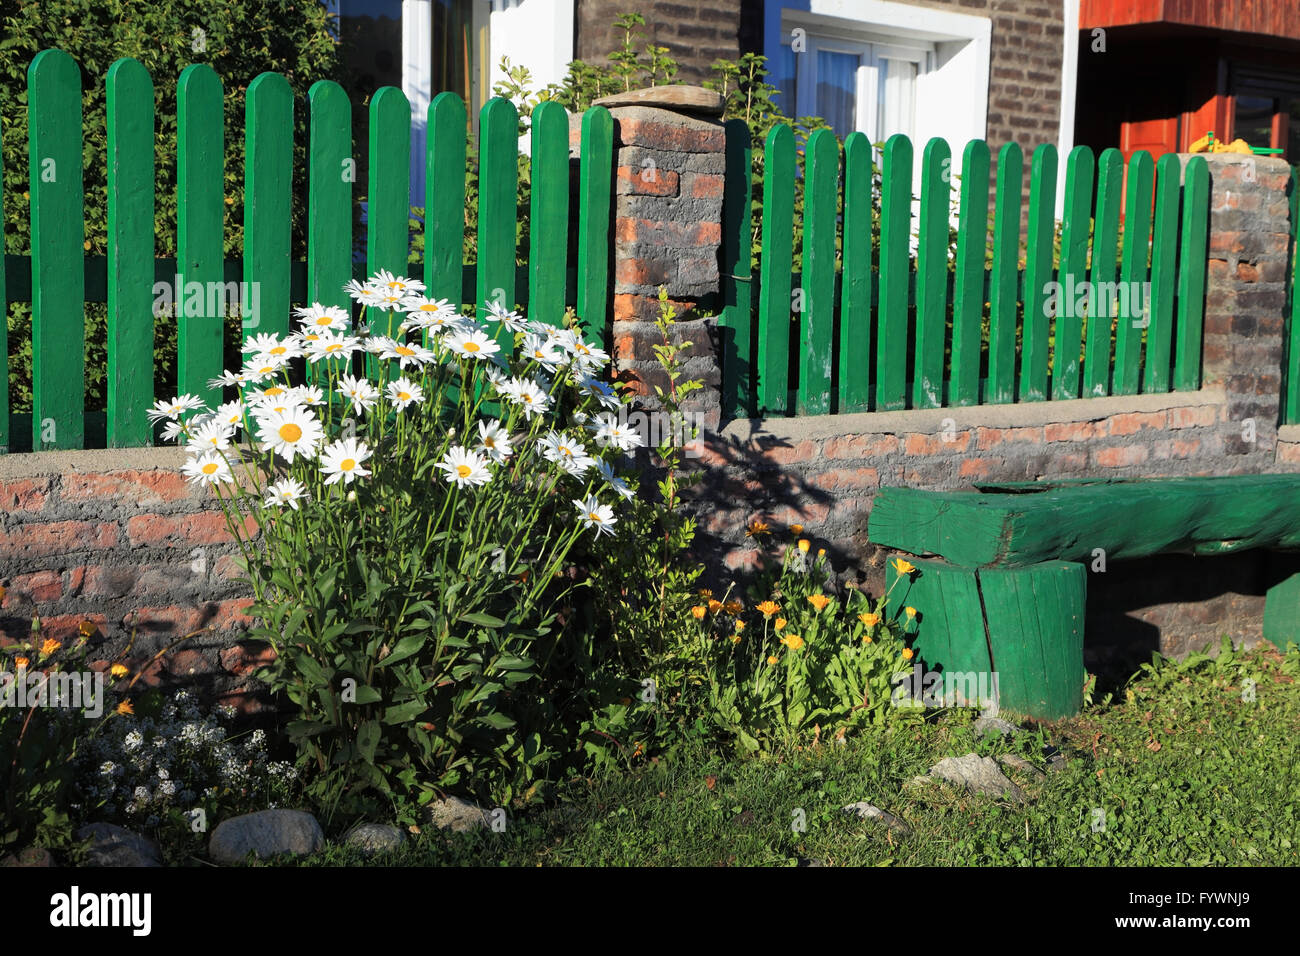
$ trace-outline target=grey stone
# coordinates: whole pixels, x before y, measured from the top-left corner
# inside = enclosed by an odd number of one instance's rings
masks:
[[[724,112],[725,100],[721,93],[697,86],[673,84],[622,92],[594,99],[591,104],[609,108],[631,106],[657,107],[680,111],[698,112],[708,115],[720,115]]]
[[[1005,736],[1016,733],[1019,728],[1001,718],[981,716],[974,721],[973,726],[975,733],[980,736],[998,734]]]
[[[31,868],[46,868],[55,866],[55,860],[48,849],[37,847],[28,847],[15,854],[10,854],[0,859],[0,867]]]
[[[441,829],[448,829],[454,832],[468,832],[478,828],[487,828],[490,822],[486,811],[474,804],[456,796],[449,796],[431,802],[429,808],[431,823]]]
[[[1056,772],[1065,769],[1068,763],[1065,757],[1059,753],[1052,755],[1048,762],[1048,772]]]
[[[1004,754],[997,758],[1000,763],[1007,767],[1018,770],[1036,778],[1042,778],[1044,775],[1043,771],[1024,758],[1014,755]]]
[[[396,826],[372,823],[362,823],[355,827],[346,838],[345,843],[359,849],[368,857],[379,853],[393,851],[401,848],[406,841],[406,835]]]
[[[1018,803],[1026,802],[1024,795],[998,768],[996,762],[991,758],[972,753],[959,757],[946,757],[930,769],[930,776],[966,788],[969,792],[1007,798]]]
[[[898,817],[865,801],[849,805],[842,809],[847,813],[856,814],[859,818],[874,820],[884,825],[887,829],[900,836],[906,836],[912,832],[910,827]]]
[[[75,834],[79,840],[94,839],[87,852],[86,863],[91,866],[102,867],[163,867],[161,852],[155,843],[122,827],[106,823],[95,823],[83,827]]]
[[[209,855],[216,862],[227,865],[243,862],[250,852],[260,859],[280,854],[305,856],[320,850],[325,844],[323,831],[313,816],[305,811],[282,809],[273,809],[240,816],[224,821],[213,831],[209,843]]]

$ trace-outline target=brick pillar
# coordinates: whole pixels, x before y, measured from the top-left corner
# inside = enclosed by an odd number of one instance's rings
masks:
[[[614,232],[614,301],[613,352],[619,379],[629,383],[645,409],[656,407],[654,387],[667,385],[652,348],[663,340],[653,324],[658,312],[658,289],[664,285],[677,313],[676,340],[693,343],[680,357],[684,360],[684,378],[703,380],[704,388],[689,396],[683,410],[702,416],[704,429],[716,430],[720,421],[720,370],[711,334],[714,320],[699,317],[719,310],[719,254],[725,161],[725,144],[720,95],[699,88],[676,86],[621,94],[598,101],[609,108],[614,121],[616,196]]]
[[[1225,452],[1230,455],[1263,455],[1266,464],[1243,465],[1243,470],[1270,470],[1276,447],[1280,400],[1289,220],[1286,190],[1290,170],[1285,160],[1241,154],[1207,154],[1211,181],[1211,201],[1202,382],[1207,386],[1218,385],[1226,391]]]

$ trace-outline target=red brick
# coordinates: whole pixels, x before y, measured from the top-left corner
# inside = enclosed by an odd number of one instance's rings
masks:
[[[1217,421],[1219,409],[1215,406],[1173,408],[1169,412],[1169,428],[1174,429],[1213,426]]]
[[[990,474],[994,460],[986,458],[971,458],[963,461],[959,470],[959,477],[964,478],[976,478],[980,479],[987,478]]]
[[[221,666],[228,672],[240,677],[250,676],[257,668],[273,663],[278,656],[274,648],[268,645],[249,643],[239,643],[220,651]]]
[[[246,612],[254,603],[254,598],[239,598],[215,602],[205,605],[203,610],[206,617],[208,626],[222,632],[250,627],[256,622]]]
[[[1112,416],[1109,420],[1109,434],[1113,436],[1120,436],[1133,434],[1144,428],[1154,428],[1161,429],[1166,426],[1168,415],[1166,411],[1156,413],[1128,413]]]
[[[133,657],[123,661],[130,671],[122,690],[129,686],[132,692],[137,693],[146,689],[158,687],[164,683],[166,672],[162,659],[150,657]]]
[[[84,593],[87,597],[112,599],[126,596],[134,590],[139,573],[139,569],[133,566],[91,566],[85,569]]]
[[[192,547],[196,545],[223,543],[233,540],[228,532],[224,515],[220,512],[199,512],[201,513],[174,516],[142,515],[130,518],[127,523],[127,536],[133,546]],[[244,519],[244,535],[249,536],[256,533],[256,521],[250,516]]]
[[[212,573],[214,577],[221,580],[240,579],[244,577],[245,572],[236,562],[240,556],[232,555],[220,555],[212,565]]]
[[[1103,467],[1129,467],[1146,462],[1148,455],[1147,447],[1140,446],[1123,446],[1103,448],[1094,452],[1093,459],[1095,463]]]
[[[20,526],[8,532],[0,532],[0,550],[10,562],[20,563],[42,557],[62,555],[88,550],[102,550],[115,547],[118,537],[117,524],[74,521],[63,521],[43,524],[31,524]]]
[[[51,488],[51,478],[42,478],[15,480],[0,484],[0,512],[25,511],[38,511],[42,509]]]
[[[875,488],[879,486],[879,472],[876,468],[864,467],[853,469],[844,468],[831,470],[812,476],[808,479],[808,484],[823,490]]]
[[[1173,442],[1171,454],[1173,458],[1180,459],[1193,457],[1200,448],[1202,443],[1198,440],[1191,440],[1183,441],[1179,440]]]
[[[825,442],[822,455],[827,458],[858,458],[869,459],[895,453],[899,447],[899,440],[895,435],[878,436],[844,436],[831,439]]]
[[[196,486],[188,482],[180,471],[160,470],[141,471],[127,470],[105,473],[74,473],[63,476],[61,495],[63,500],[83,500],[89,498],[125,498],[143,505],[152,505],[186,499],[194,495]]]
[[[654,285],[666,283],[669,279],[669,268],[667,262],[635,258],[626,258],[617,260],[615,277],[617,282],[634,285]]]
[[[705,153],[722,151],[725,147],[725,134],[720,126],[703,129],[692,129],[677,125],[649,120],[639,120],[627,118],[615,119],[615,140],[617,145],[633,145],[676,152]]]
[[[657,319],[659,311],[659,302],[656,296],[622,293],[615,293],[614,298],[614,321],[643,321],[652,322]],[[685,314],[695,306],[694,301],[670,299],[668,304],[676,311],[678,320],[689,317]]]
[[[620,194],[663,196],[677,196],[679,189],[679,175],[675,171],[656,168],[619,166],[617,170],[616,191]]]
[[[107,619],[103,613],[90,613],[88,614],[64,614],[47,617],[40,617],[40,632],[42,639],[52,637],[65,643],[79,639],[81,635],[79,629],[83,622],[90,621],[95,627],[96,632],[103,632]]]
[[[1236,276],[1238,280],[1250,282],[1258,281],[1259,275],[1259,270],[1253,265],[1243,261],[1238,263]]]
[[[717,222],[682,223],[629,217],[617,219],[615,226],[615,237],[617,242],[630,244],[639,242],[662,246],[689,248],[716,245],[721,239],[721,224]]]
[[[1279,443],[1277,447],[1277,461],[1292,464],[1300,464],[1300,443]]]
[[[710,174],[696,173],[687,175],[684,182],[683,194],[690,198],[718,198],[722,196],[724,191],[724,176],[717,174]]]
[[[10,581],[9,589],[12,594],[26,598],[28,602],[37,603],[57,601],[63,594],[62,576],[60,572],[46,570],[23,575],[16,576]]]
[[[1042,428],[1021,428],[999,429],[980,427],[977,431],[978,436],[977,449],[986,450],[1004,442],[1040,443],[1044,442],[1044,433]]]
[[[190,677],[214,673],[218,668],[201,651],[192,649],[181,649],[164,656],[165,667],[172,677]]]
[[[971,431],[963,431],[956,434],[953,440],[945,441],[941,434],[934,435],[919,433],[908,434],[905,441],[905,452],[909,455],[931,455],[955,452],[965,452],[970,444],[972,436]]]
[[[736,548],[728,552],[724,557],[724,563],[729,570],[742,570],[751,571],[762,566],[762,552],[756,549],[744,548]]]
[[[201,609],[173,604],[161,607],[140,607],[128,615],[127,627],[148,634],[162,634],[177,638],[202,630],[207,624]]]
[[[219,696],[216,700],[217,707],[231,707],[240,715],[249,717],[264,713],[274,713],[277,709],[274,703],[266,699],[263,694],[246,691],[233,691]]]
[[[818,455],[819,444],[811,440],[803,440],[794,445],[775,445],[761,449],[763,458],[768,462],[779,465],[787,465],[810,461]]]
[[[1091,422],[1070,422],[1068,423],[1056,423],[1047,425],[1044,430],[1045,442],[1079,441],[1091,439],[1104,434],[1104,430],[1099,424]]]
[[[776,510],[773,514],[774,527],[788,527],[795,524],[799,524],[804,526],[806,536],[814,529],[825,521],[830,511],[830,506],[822,503],[809,503],[798,507],[792,507]]]

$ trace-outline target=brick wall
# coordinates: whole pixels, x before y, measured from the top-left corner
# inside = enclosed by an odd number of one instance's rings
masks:
[[[575,58],[594,63],[607,64],[609,53],[622,47],[623,34],[615,25],[616,18],[624,12],[639,12],[646,18],[646,26],[638,28],[645,38],[637,45],[640,52],[650,42],[667,48],[679,65],[678,79],[686,83],[696,84],[712,78],[711,63],[720,59],[735,61],[742,53],[742,39],[751,20],[744,0],[716,0],[706,3],[694,0],[576,0]]]
[[[34,614],[40,617],[42,634],[66,642],[75,638],[83,620],[95,625],[91,658],[100,667],[129,649],[125,660],[134,671],[146,667],[145,686],[167,683],[197,684],[215,700],[228,699],[244,709],[257,709],[259,703],[238,693],[250,666],[231,638],[250,620],[243,612],[252,603],[251,592],[237,579],[236,548],[211,490],[198,490],[179,473],[185,454],[175,447],[124,451],[49,452],[0,456],[0,584],[7,589],[0,607],[0,643],[27,637]],[[176,652],[151,664],[156,653],[192,631],[203,632],[179,645]]]

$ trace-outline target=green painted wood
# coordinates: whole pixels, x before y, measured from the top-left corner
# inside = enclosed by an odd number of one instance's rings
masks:
[[[988,195],[990,154],[987,142],[974,139],[967,144],[963,155],[956,270],[954,290],[952,351],[949,402],[955,406],[976,405],[980,400],[982,325],[985,301],[985,255],[988,226]]]
[[[512,101],[496,96],[485,104],[480,114],[478,250],[476,296],[480,321],[487,321],[486,303],[493,302],[512,309],[516,303],[515,260],[518,130],[518,115]],[[512,333],[502,324],[496,322],[496,337],[504,352],[511,347]]]
[[[196,395],[213,408],[222,400],[222,390],[206,384],[223,372],[223,311],[216,298],[202,294],[194,296],[180,294],[179,289],[205,290],[225,281],[223,242],[224,204],[224,167],[223,90],[217,74],[206,64],[192,64],[181,73],[177,91],[178,127],[177,170],[178,392]]]
[[[1210,191],[1209,167],[1203,156],[1190,157],[1185,170],[1182,204],[1182,225],[1179,255],[1178,302],[1173,384],[1176,390],[1195,390],[1201,387],[1201,363],[1206,282]],[[1300,353],[1293,349],[1291,362],[1294,367],[1300,360]],[[1292,401],[1300,409],[1300,397],[1293,392]],[[1294,337],[1298,323],[1293,319],[1292,328]],[[1292,195],[1293,204],[1300,196],[1298,191]],[[1298,300],[1293,300],[1293,318]],[[1296,218],[1293,214],[1292,223],[1295,229]]]
[[[796,410],[801,415],[827,414],[831,411],[832,357],[838,185],[839,145],[833,130],[823,128],[810,135],[805,152],[805,173],[802,297],[803,310],[799,316],[801,345]]]
[[[793,216],[796,157],[793,131],[784,124],[777,124],[769,133],[765,146],[760,272],[758,340],[758,387],[760,414],[784,415],[789,407],[789,329],[792,311]]]
[[[1263,636],[1281,650],[1285,652],[1288,643],[1300,644],[1300,574],[1295,574],[1266,590],[1265,605],[1263,619]]]
[[[1027,565],[1049,560],[1091,561],[1094,549],[1104,549],[1108,560],[1119,560],[1175,551],[1215,554],[1261,547],[1300,548],[1300,475],[1257,475],[1079,483],[1036,491],[1026,488],[1017,493],[930,492],[906,488],[884,487],[874,499],[869,528],[871,542],[920,554],[936,554],[955,564],[974,567]]]
[[[444,92],[435,97],[427,108],[426,201],[424,232],[426,293],[429,298],[461,304],[465,215],[465,181],[467,138],[467,113],[464,101],[456,93]]]
[[[1087,262],[1090,231],[1090,213],[1095,167],[1093,152],[1087,146],[1079,146],[1070,151],[1066,164],[1065,192],[1057,288],[1058,294],[1053,327],[1054,344],[1052,378],[1052,399],[1062,400],[1080,397],[1081,379],[1081,357],[1083,349],[1083,311],[1080,301],[1086,293]]]
[[[1086,329],[1083,397],[1097,397],[1109,394],[1111,373],[1111,333],[1113,318],[1103,307],[1101,288],[1116,281],[1121,198],[1123,190],[1123,159],[1119,150],[1111,148],[1103,151],[1098,159],[1098,184],[1094,220]]]
[[[1081,708],[1085,676],[1083,650],[1087,568],[1082,564],[1053,560],[1028,567],[979,570],[978,579],[984,610],[992,667],[997,676],[999,709],[1024,714],[1043,721],[1077,715]]]
[[[611,113],[604,107],[592,106],[583,115],[580,146],[579,220],[576,312],[586,337],[593,341],[600,340],[610,344],[611,332],[609,328],[610,310],[610,232],[613,179],[613,123]]]
[[[732,119],[724,124],[726,166],[723,204],[720,270],[722,306],[718,319],[722,349],[722,379],[721,402],[723,420],[757,416],[756,368],[753,336],[751,234],[752,199],[751,171],[752,161],[752,140],[748,125],[743,119]]]
[[[154,94],[152,81],[144,67],[135,59],[123,58],[111,64],[106,80],[108,240],[107,389],[107,436],[109,447],[137,447],[151,444],[152,428],[146,414],[153,402],[154,157]]]
[[[351,302],[343,287],[352,279],[352,207],[356,164],[351,141],[351,106],[344,88],[332,81],[322,80],[313,84],[308,93],[310,117],[310,145],[308,159],[308,242],[307,246],[308,302],[350,309]]]
[[[882,175],[879,255],[879,296],[876,340],[877,346],[876,397],[876,410],[896,410],[906,407],[906,393],[910,256],[911,186],[913,158],[912,144],[905,135],[895,133],[884,144],[881,163]]]
[[[9,396],[9,354],[7,328],[8,300],[8,288],[7,277],[9,258],[4,252],[4,240],[0,236],[0,454],[8,454],[11,450],[10,405]],[[0,149],[0,210],[4,209],[4,153]]]
[[[61,50],[40,51],[28,69],[28,118],[30,217],[32,260],[32,447],[37,450],[82,448],[84,440],[84,291],[82,267],[84,235],[82,155],[81,72],[76,62]]]
[[[1048,398],[1048,365],[1050,321],[1048,304],[1054,279],[1055,202],[1058,160],[1056,148],[1050,144],[1042,144],[1034,152],[1031,168],[1031,186],[1026,243],[1020,381],[1018,399],[1022,401],[1042,401]]]
[[[1150,303],[1145,300],[1142,291],[1149,280],[1148,259],[1150,250],[1154,164],[1150,153],[1140,149],[1130,157],[1126,187],[1126,203],[1121,274],[1116,331],[1115,363],[1111,394],[1130,395],[1138,393],[1142,363],[1142,338],[1150,323]]]
[[[906,620],[904,608],[910,606],[916,609],[916,636],[912,645],[915,652],[914,665],[921,665],[922,670],[984,674],[986,687],[991,685],[990,664],[976,571],[972,569],[954,566],[941,561],[909,558],[916,571],[906,576],[900,575],[893,559],[886,561],[887,619]]]
[[[264,333],[285,335],[289,332],[290,298],[290,237],[291,229],[293,146],[293,94],[285,76],[268,72],[255,78],[247,90],[244,217],[245,288],[256,289],[256,309],[244,306],[243,337]]]
[[[557,239],[569,234],[569,186],[568,113],[560,103],[549,102],[540,104],[533,112],[531,119],[531,186],[528,305],[528,317],[557,326],[562,325],[565,306],[566,261],[567,243]]]
[[[913,375],[912,408],[935,408],[942,406],[947,314],[949,215],[951,184],[951,153],[947,141],[933,137],[923,150],[922,163],[916,286],[916,333]]]
[[[1300,247],[1300,166],[1291,166],[1290,207],[1292,269],[1284,346],[1283,385],[1281,411],[1283,424],[1300,424],[1300,255],[1297,251]],[[1187,206],[1192,202],[1192,167],[1188,163],[1184,223],[1184,247],[1182,251],[1182,263],[1194,262],[1186,247],[1188,223]],[[1180,285],[1179,363],[1185,376],[1190,379],[1185,370],[1192,365],[1192,359],[1183,359],[1183,309],[1187,296]],[[1198,334],[1196,364],[1199,372],[1199,349],[1200,335]],[[1189,268],[1185,265],[1179,281],[1185,280]],[[1199,307],[1202,298],[1198,295],[1193,303]],[[1201,313],[1196,314],[1198,332]],[[1197,177],[1208,180],[1208,172]],[[1176,381],[1180,375],[1176,369]]]
[[[871,375],[872,215],[872,147],[867,135],[854,131],[844,142],[844,166],[841,295],[840,303],[838,373],[838,411],[842,413],[868,411],[871,398]]]
[[[410,103],[400,89],[390,86],[379,89],[371,99],[368,136],[369,156],[367,204],[367,268],[370,275],[383,270],[405,277],[408,271],[410,197],[409,180],[410,156]],[[391,336],[399,335],[400,313],[393,311],[367,310],[369,328],[376,334]],[[368,374],[377,374],[378,364],[376,357],[367,356]]]
[[[1151,295],[1143,372],[1143,392],[1168,392],[1170,384],[1178,243],[1181,164],[1177,154],[1165,154],[1156,165],[1155,210],[1151,251]]]
[[[993,262],[990,289],[990,325],[988,355],[988,377],[984,401],[989,404],[1014,402],[1017,321],[1018,317],[1018,266],[1021,199],[1023,172],[1023,154],[1018,144],[1009,141],[998,153]]]

